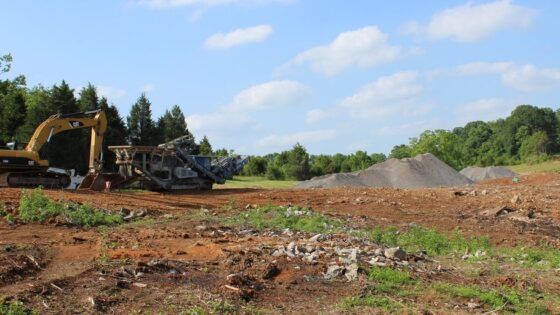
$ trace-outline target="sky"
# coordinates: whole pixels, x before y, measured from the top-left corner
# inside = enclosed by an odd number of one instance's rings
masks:
[[[529,104],[557,109],[560,86],[560,19],[560,1],[526,1],[516,0],[474,1],[434,0],[430,1],[316,0],[120,0],[62,1],[2,0],[0,7],[0,56],[10,52],[14,59],[11,75],[25,74],[29,86],[58,84],[65,79],[76,92],[89,83],[96,85],[98,92],[119,108],[124,118],[142,92],[152,101],[154,120],[177,103],[187,117],[188,127],[198,140],[206,135],[214,147],[232,149],[241,154],[264,154],[289,149],[298,141],[312,154],[350,153],[359,150],[388,153],[394,145],[403,143],[427,129],[451,129],[474,120],[494,120],[508,115],[519,104]]]

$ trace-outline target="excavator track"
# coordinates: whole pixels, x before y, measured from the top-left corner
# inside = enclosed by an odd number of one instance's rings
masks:
[[[71,181],[69,176],[64,174],[60,174],[43,171],[28,171],[24,172],[14,172],[0,175],[0,186],[9,187],[39,187],[39,186],[47,188],[64,188],[68,186]]]

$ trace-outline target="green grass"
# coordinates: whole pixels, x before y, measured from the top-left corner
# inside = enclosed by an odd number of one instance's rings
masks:
[[[24,190],[20,199],[18,214],[19,218],[24,222],[29,223],[36,222],[43,223],[52,219],[60,219],[69,224],[89,228],[102,225],[114,225],[122,223],[122,215],[112,214],[97,210],[89,205],[85,205],[70,203],[57,202],[47,197],[41,189],[35,189],[33,190]]]
[[[513,171],[520,174],[541,173],[556,172],[560,172],[560,160],[553,160],[535,164],[523,164],[508,166],[507,167]]]
[[[295,231],[300,231],[316,233],[322,233],[334,231],[343,225],[340,221],[330,219],[320,214],[304,208],[267,205],[268,206],[260,207],[243,212],[229,219],[228,222],[231,225],[247,225],[259,230],[267,228],[281,230],[288,228]],[[300,211],[304,214],[298,215],[293,213]]]
[[[382,309],[388,312],[394,312],[402,308],[401,304],[400,304],[389,298],[384,296],[365,295],[363,296],[355,297],[353,296],[344,298],[340,304],[340,308],[347,310],[360,307],[374,307]]]
[[[38,314],[38,313],[26,307],[22,302],[18,301],[5,301],[4,299],[0,298],[0,315],[27,315]]]
[[[399,246],[403,248],[407,251],[425,251],[432,256],[444,255],[456,252],[483,250],[487,251],[491,249],[490,243],[488,237],[475,237],[467,238],[458,230],[453,231],[450,235],[441,233],[434,229],[428,229],[417,226],[413,226],[407,231],[402,232],[393,227],[382,229],[378,227],[368,230],[364,230],[354,233],[358,236],[367,237],[378,244],[382,244],[388,246]]]
[[[523,247],[505,248],[501,248],[498,252],[499,255],[505,258],[513,258],[518,263],[526,267],[533,269],[555,269],[560,267],[560,250],[556,248],[548,246],[543,246],[539,247]]]
[[[231,180],[227,180],[224,185],[215,185],[214,187],[218,189],[247,188],[273,189],[282,189],[291,188],[298,182],[291,180],[270,180],[264,177],[240,176],[236,176]]]

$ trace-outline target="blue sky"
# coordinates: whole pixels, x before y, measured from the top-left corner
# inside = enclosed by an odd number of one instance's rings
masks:
[[[3,1],[0,23],[0,54],[12,53],[14,60],[11,75],[25,74],[30,86],[41,84],[49,86],[64,79],[77,90],[91,82],[126,116],[133,103],[143,91],[153,103],[154,119],[175,104],[179,104],[187,116],[188,125],[198,139],[207,134],[213,146],[231,148],[242,154],[261,154],[287,149],[298,141],[312,153],[347,153],[359,150],[388,153],[393,145],[404,143],[425,129],[452,128],[473,120],[491,120],[505,116],[518,104],[529,104],[557,108],[560,83],[560,20],[560,1],[364,1],[252,0],[184,0],[34,1]]]

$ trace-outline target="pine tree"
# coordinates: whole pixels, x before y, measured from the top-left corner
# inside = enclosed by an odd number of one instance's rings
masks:
[[[50,142],[43,147],[47,152],[47,156],[51,166],[67,169],[75,169],[78,173],[83,174],[87,172],[88,168],[88,157],[89,151],[81,145],[84,141],[84,133],[80,130],[74,130],[60,133],[52,137]],[[59,86],[53,86],[50,93],[49,102],[56,112],[66,114],[79,112],[78,102],[74,96],[74,90],[70,88],[66,82],[63,80]]]
[[[153,138],[155,125],[152,119],[151,104],[143,92],[138,99],[133,105],[129,115],[127,118],[128,134],[129,142],[133,145],[155,145]]]
[[[81,111],[88,111],[95,110],[99,108],[99,100],[96,87],[94,86],[90,83],[88,83],[88,85],[81,90],[80,93],[79,103],[79,107]]]
[[[109,106],[106,98],[102,97],[99,101],[99,109],[103,110],[107,117],[107,131],[106,131],[103,143],[104,169],[114,171],[116,170],[115,163],[116,156],[113,151],[108,150],[107,146],[122,145],[126,144],[127,131],[123,120],[118,111],[117,107],[113,105]]]
[[[212,155],[213,153],[212,147],[207,137],[205,135],[200,142],[199,146],[199,150],[200,154],[205,155]]]

